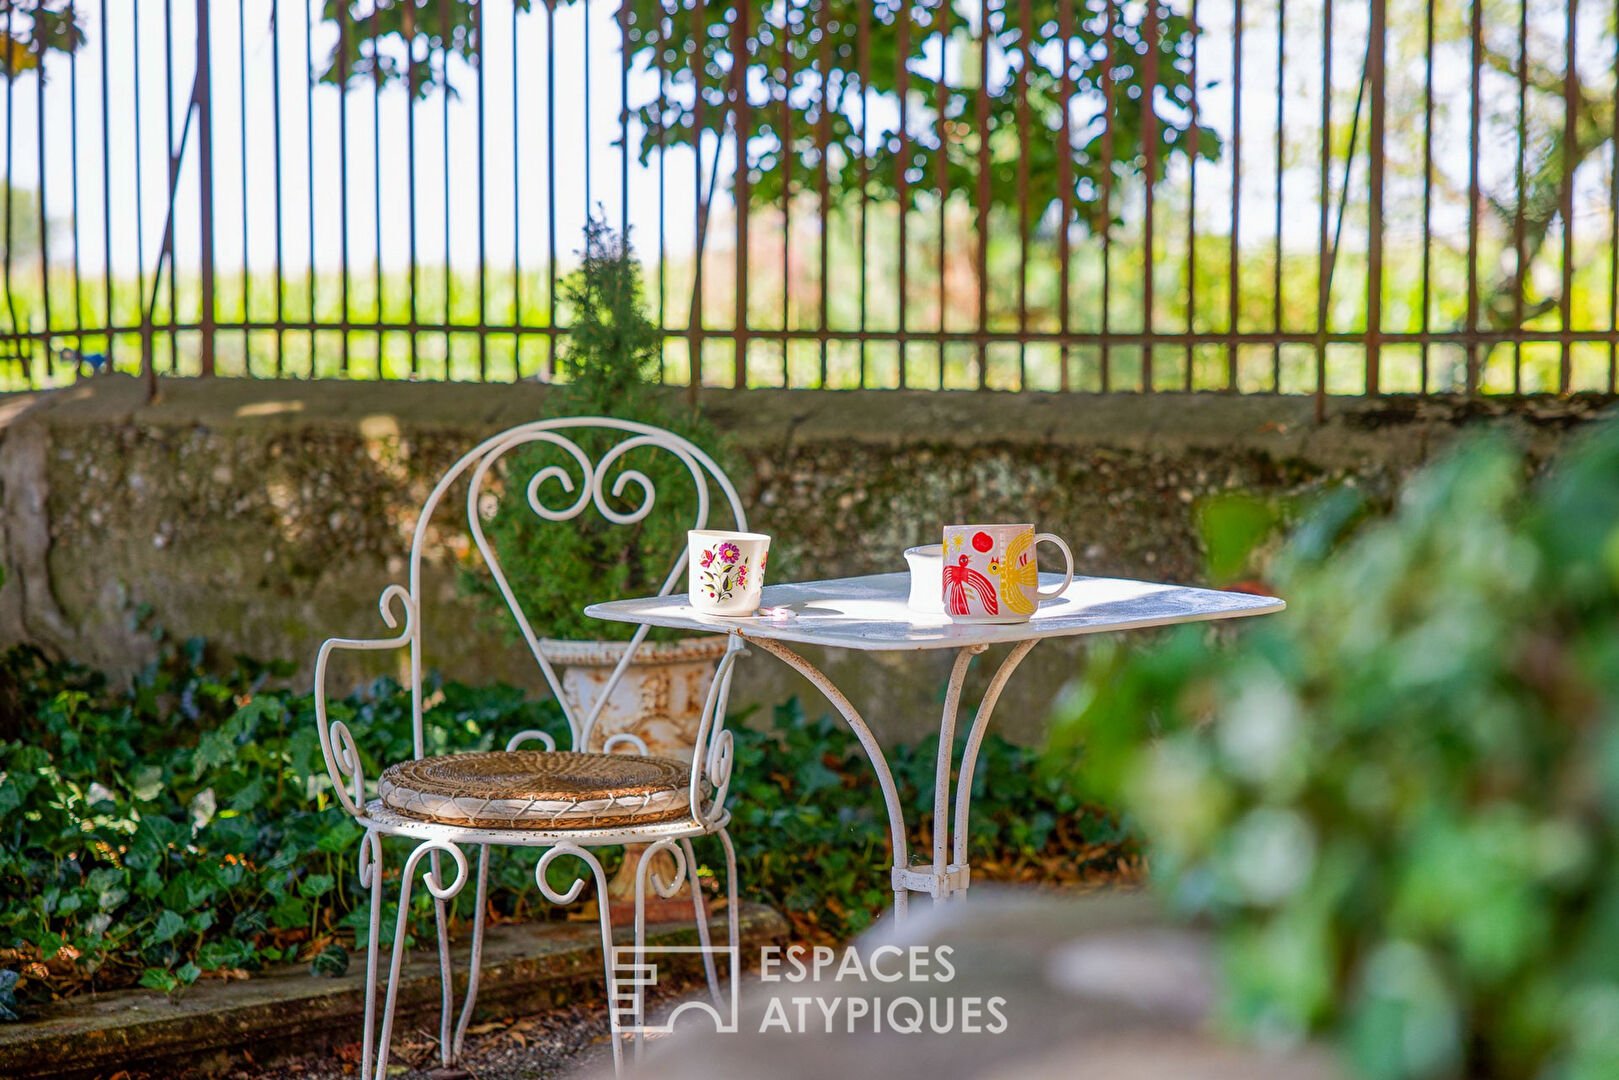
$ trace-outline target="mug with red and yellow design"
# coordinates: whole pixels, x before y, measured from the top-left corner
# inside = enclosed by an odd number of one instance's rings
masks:
[[[948,525],[943,529],[943,600],[945,613],[956,622],[1013,623],[1029,620],[1041,601],[1059,597],[1073,579],[1073,557],[1064,540],[1050,533],[1035,533],[1033,523],[1010,524]],[[1062,553],[1066,564],[1063,583],[1048,591],[1038,589],[1036,546],[1043,541],[1056,545]]]

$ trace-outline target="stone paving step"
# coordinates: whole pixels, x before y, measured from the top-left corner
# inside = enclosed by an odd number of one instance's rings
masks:
[[[365,954],[356,953],[344,977],[311,977],[306,965],[274,969],[244,981],[199,981],[174,1004],[159,992],[137,989],[81,996],[49,1006],[37,1020],[0,1025],[0,1078],[21,1080],[105,1077],[130,1066],[158,1072],[167,1064],[176,1075],[221,1070],[239,1061],[245,1049],[260,1063],[289,1054],[305,1054],[360,1040],[364,994]],[[598,925],[594,921],[502,925],[489,928],[479,998],[479,1013],[497,1014],[503,1006],[530,1012],[584,995],[603,1000],[602,1025],[607,1023]],[[436,951],[418,950],[406,956],[396,1028],[431,1014],[435,1024],[440,997]],[[790,927],[780,914],[763,905],[743,904],[740,923],[744,957],[766,943],[787,941]],[[696,929],[689,921],[652,924],[647,940],[657,945],[696,944]],[[466,976],[466,941],[455,950],[457,1001]],[[630,944],[630,927],[618,927],[614,940]],[[724,933],[723,915],[712,923],[717,942]]]
[[[761,1062],[770,1062],[769,1080],[881,1077],[899,1080],[1348,1080],[1329,1048],[1315,1044],[1260,1049],[1224,1041],[1216,1031],[1217,972],[1209,935],[1174,925],[1147,895],[1107,891],[1089,896],[985,885],[974,887],[966,899],[938,905],[912,900],[910,920],[899,924],[890,913],[854,943],[859,964],[844,957],[817,970],[772,963],[743,989],[735,1033],[717,1034],[711,1024],[693,1022],[648,1045],[644,1066],[629,1075],[654,1080],[758,1080]],[[610,1067],[591,1080],[608,1080]]]

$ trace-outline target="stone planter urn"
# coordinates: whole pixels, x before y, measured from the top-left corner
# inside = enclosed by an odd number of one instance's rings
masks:
[[[649,754],[690,763],[704,705],[728,640],[717,634],[665,642],[642,642],[605,704],[583,750],[599,752],[608,738],[621,733],[637,734],[645,743]],[[589,717],[629,642],[546,640],[541,642],[545,655],[558,669],[562,686],[577,717]],[[607,890],[614,921],[633,918],[636,869],[643,845],[631,845]],[[665,900],[648,886],[646,906],[649,922],[692,917],[689,888],[683,883],[680,894]],[[652,870],[667,882],[676,871],[673,857],[662,852],[653,859]]]

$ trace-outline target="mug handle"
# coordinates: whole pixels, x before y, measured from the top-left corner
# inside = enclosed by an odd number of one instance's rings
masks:
[[[1064,581],[1049,593],[1036,590],[1036,602],[1054,599],[1060,596],[1072,582],[1074,574],[1074,566],[1072,554],[1066,543],[1058,536],[1048,533],[1040,533],[1035,536],[1033,544],[1035,546],[1042,542],[1047,542],[1055,545],[1061,550],[1066,564]]]

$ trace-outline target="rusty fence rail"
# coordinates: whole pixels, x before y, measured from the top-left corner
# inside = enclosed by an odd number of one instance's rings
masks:
[[[505,379],[553,377],[568,318],[564,287],[587,213],[629,230],[645,266],[647,308],[666,333],[662,378],[715,385],[1325,393],[1614,392],[1619,366],[1619,4],[1490,0],[1348,4],[1340,0],[993,0],[342,0],[0,0],[5,171],[0,376],[11,387],[59,384],[90,368],[207,375]]]

